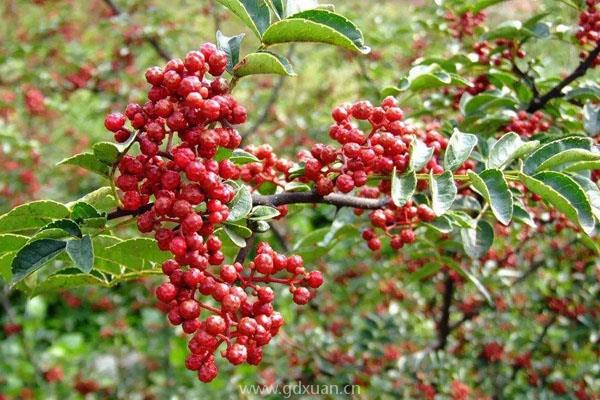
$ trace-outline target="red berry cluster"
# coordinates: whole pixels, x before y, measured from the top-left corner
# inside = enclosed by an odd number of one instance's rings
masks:
[[[304,175],[297,179],[303,182],[313,183],[317,194],[325,196],[333,192],[348,193],[360,187],[359,195],[366,198],[378,198],[383,195],[389,197],[391,186],[389,180],[382,180],[378,187],[366,186],[369,177],[389,176],[395,167],[400,174],[408,168],[410,153],[409,148],[412,141],[417,137],[434,150],[435,155],[421,172],[443,173],[443,168],[438,163],[438,155],[447,147],[447,139],[437,131],[439,124],[428,124],[425,129],[419,129],[403,121],[404,114],[394,98],[388,97],[377,107],[366,101],[336,107],[331,114],[335,122],[329,129],[330,137],[338,142],[341,146],[335,147],[331,145],[315,144],[310,151],[303,151],[298,154],[298,159],[304,163]],[[431,222],[436,216],[426,204],[417,206],[410,203],[402,207],[397,207],[390,203],[383,208],[373,211],[369,216],[374,227],[383,229],[386,235],[391,238],[393,248],[399,249],[406,243],[411,243],[416,239],[412,226],[421,221]],[[381,249],[381,241],[376,236],[373,229],[369,229],[362,234],[370,249],[374,251]],[[360,128],[360,122],[367,123],[370,128],[367,133]],[[422,185],[421,181],[418,188],[425,189]],[[355,210],[359,215],[363,210]],[[391,231],[401,229],[396,234]]]
[[[544,118],[543,112],[537,111],[531,115],[524,111],[520,111],[504,129],[507,132],[514,132],[523,137],[530,137],[539,133],[548,131],[550,127],[550,122]]]
[[[401,249],[404,245],[412,243],[417,239],[413,228],[421,222],[430,222],[434,220],[436,216],[432,209],[428,206],[424,204],[417,205],[410,201],[402,207],[397,207],[393,204],[389,204],[384,208],[373,211],[369,214],[369,218],[373,227],[365,230],[362,234],[362,238],[366,241],[368,246],[372,251],[376,251],[380,249],[382,244],[380,239],[376,233],[376,229],[380,229],[390,240],[390,245],[392,249],[397,250]]]
[[[238,261],[232,265],[224,264],[212,272],[205,266],[199,268],[193,265],[186,268],[174,260],[168,260],[162,265],[163,272],[169,276],[169,281],[159,286],[156,291],[157,298],[168,307],[168,320],[174,325],[181,325],[185,333],[194,334],[188,345],[191,352],[186,361],[186,367],[190,370],[198,372],[198,378],[205,383],[215,378],[218,373],[214,354],[222,343],[226,342],[226,349],[220,354],[235,366],[245,362],[256,366],[262,359],[262,347],[270,342],[284,323],[283,316],[273,309],[274,292],[270,287],[258,285],[268,283],[277,283],[289,286],[294,302],[300,305],[307,304],[311,297],[310,288],[319,288],[323,282],[323,275],[318,271],[306,272],[301,257],[295,255],[287,257],[277,253],[266,243],[260,243],[257,248],[257,254],[247,268],[250,272],[244,273],[245,268]],[[206,297],[203,301],[196,299],[196,294]],[[209,315],[200,319],[203,310]],[[287,277],[274,277],[280,272]],[[214,243],[214,237],[207,244]],[[207,302],[211,297],[213,305]]]
[[[404,114],[393,97],[387,97],[378,108],[373,106],[368,102],[363,101],[334,108],[332,115],[336,123],[329,128],[330,136],[342,146],[337,148],[331,145],[317,144],[313,146],[310,152],[304,151],[298,154],[298,158],[305,163],[304,175],[300,180],[314,183],[317,193],[324,196],[336,190],[343,193],[350,193],[354,188],[364,186],[370,176],[377,175],[389,176],[394,168],[400,173],[407,169],[409,162],[409,147],[415,136],[422,138],[427,145],[434,148],[437,153],[447,145],[446,139],[437,132],[419,130],[403,121]],[[424,168],[439,174],[442,170],[435,158]],[[356,124],[352,124],[352,119],[368,122],[371,131],[366,133]]]
[[[580,30],[576,33],[576,37],[582,45],[592,44],[593,45],[600,43],[600,14],[598,11],[597,6],[600,2],[599,0],[586,0],[586,10],[579,15],[579,24]]]
[[[461,39],[466,36],[472,36],[476,28],[482,24],[485,20],[486,16],[485,12],[480,12],[474,13],[470,11],[460,15],[456,15],[450,11],[446,13],[445,18],[448,21],[450,33],[456,38]]]
[[[576,320],[580,317],[588,312],[584,304],[579,304],[575,301],[570,299],[555,297],[549,297],[546,301],[549,309],[558,314],[570,319]]]
[[[492,363],[498,362],[502,360],[504,356],[504,346],[497,342],[493,341],[485,344],[481,353],[481,357],[487,361],[487,362]]]
[[[474,96],[485,91],[493,89],[494,87],[490,82],[486,74],[483,74],[471,79],[472,86],[466,87],[444,88],[444,95],[451,95],[453,102],[453,108],[458,110],[460,105],[460,101],[464,93],[468,93],[473,96]]]
[[[599,0],[586,0],[586,10],[580,14],[579,23],[580,30],[576,33],[576,37],[582,46],[590,45],[597,46],[600,42],[600,12],[598,12],[597,6],[600,2]],[[588,57],[588,51],[582,51],[579,58],[584,59]],[[594,67],[600,65],[600,57],[597,57],[594,61]]]
[[[473,47],[478,57],[481,64],[487,65],[491,63],[497,66],[501,65],[503,60],[507,60],[511,61],[517,58],[524,58],[526,54],[525,50],[520,47],[519,44],[512,40],[508,39],[497,39],[494,44],[495,46],[486,41],[476,42]]]
[[[47,114],[48,112],[46,105],[46,99],[42,91],[37,88],[33,87],[29,87],[24,89],[24,99],[27,110],[31,115],[35,115],[40,116]]]
[[[115,184],[122,192],[122,209],[141,213],[137,219],[138,230],[143,233],[153,232],[159,248],[174,255],[161,268],[170,281],[157,288],[156,294],[173,325],[182,325],[184,333],[195,334],[188,345],[192,353],[186,363],[188,369],[198,371],[199,380],[208,382],[218,374],[213,354],[222,342],[228,343],[223,355],[233,364],[245,362],[256,365],[262,357],[262,347],[269,342],[283,324],[282,316],[273,310],[274,290],[256,284],[273,282],[288,285],[297,304],[306,304],[311,296],[309,288],[319,288],[323,279],[319,271],[307,273],[299,256],[286,257],[276,253],[267,244],[261,244],[248,274],[244,275],[242,263],[225,266],[221,240],[213,234],[215,227],[227,220],[229,215],[228,203],[234,198],[235,191],[225,180],[240,178],[240,169],[229,160],[215,161],[218,146],[235,150],[242,138],[232,126],[246,121],[246,110],[230,95],[227,82],[219,76],[225,72],[227,55],[208,42],[197,51],[190,51],[184,59],[171,59],[164,68],[152,67],[146,73],[146,79],[152,86],[148,93],[148,102],[144,104],[128,104],[124,114],[112,113],[105,118],[105,127],[113,133],[117,142],[136,141],[142,154],[123,156],[117,164],[119,173]],[[199,317],[203,308],[211,315],[201,321]],[[288,278],[273,277],[280,272],[287,271]],[[245,290],[251,290],[256,299],[249,298]],[[206,296],[208,301],[200,302],[198,296]],[[212,297],[217,306],[211,305],[208,297]],[[125,126],[128,119],[132,129]]]
[[[266,183],[270,183],[276,186],[282,186],[286,183],[281,178],[282,174],[287,179],[289,175],[289,171],[293,164],[289,159],[279,158],[274,154],[271,146],[267,144],[257,146],[248,146],[243,149],[257,157],[261,161],[252,163],[245,164],[240,167],[240,179],[249,184],[253,187],[257,188]]]

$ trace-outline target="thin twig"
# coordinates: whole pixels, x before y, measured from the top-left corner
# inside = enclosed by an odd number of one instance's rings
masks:
[[[539,91],[536,85],[534,78],[532,77],[527,73],[521,70],[518,66],[514,60],[512,62],[512,71],[518,76],[529,86],[532,91],[534,98],[540,97],[539,96]]]
[[[528,112],[532,113],[543,108],[550,100],[564,96],[562,90],[571,83],[577,79],[585,75],[588,70],[593,66],[597,58],[600,54],[600,43],[589,54],[584,60],[582,60],[575,70],[555,86],[542,96],[537,96],[533,98],[527,109]]]

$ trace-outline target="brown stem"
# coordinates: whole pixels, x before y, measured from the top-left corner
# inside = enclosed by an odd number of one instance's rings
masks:
[[[272,195],[268,195],[252,194],[253,206],[259,205],[263,205],[275,207],[288,204],[327,204],[339,207],[349,207],[361,209],[376,209],[384,207],[390,200],[386,197],[378,199],[373,199],[335,193],[325,196],[321,196],[314,192],[283,192]],[[149,203],[133,211],[120,209],[114,210],[107,214],[107,219],[110,220],[122,217],[139,215],[151,209],[154,203]]]
[[[376,209],[384,207],[388,202],[389,198],[372,199],[348,195],[333,193],[326,196],[321,196],[314,192],[283,192],[272,195],[266,195],[252,194],[253,205],[265,205],[274,207],[289,204],[300,204],[304,203],[317,204],[327,204],[334,205],[338,207],[349,207],[363,209]]]
[[[444,285],[443,300],[441,311],[441,315],[437,325],[438,334],[437,343],[434,345],[433,350],[443,350],[446,346],[448,337],[451,331],[449,322],[450,320],[450,310],[452,302],[454,290],[454,284],[450,275],[446,274]]]
[[[590,69],[594,64],[596,59],[600,53],[600,43],[589,54],[584,60],[582,60],[575,70],[555,86],[542,96],[537,96],[533,98],[527,109],[528,113],[532,113],[543,108],[550,100],[564,96],[563,95],[562,90],[568,85],[577,79],[585,75],[588,69]]]
[[[246,239],[246,243],[245,247],[240,248],[240,249],[236,257],[235,262],[239,262],[239,263],[243,264],[250,251],[251,248],[254,244],[255,239],[256,235],[256,232],[252,232],[252,235],[248,238]]]

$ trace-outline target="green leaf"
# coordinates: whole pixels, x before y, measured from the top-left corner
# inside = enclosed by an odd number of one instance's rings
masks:
[[[247,26],[254,32],[259,39],[270,24],[270,13],[269,8],[265,1],[249,0],[216,0],[221,4],[228,8],[232,12]]]
[[[0,253],[13,252],[18,250],[27,243],[29,239],[27,236],[19,235],[17,234],[8,233],[4,234],[0,234]]]
[[[489,304],[493,304],[492,298],[489,292],[477,277],[468,271],[463,268],[457,263],[449,263],[449,266],[456,271],[462,276],[466,278],[472,282],[481,294],[482,294]]]
[[[93,237],[93,245],[95,258],[94,263],[94,270],[101,271],[116,276],[120,276],[125,272],[125,268],[118,263],[108,259],[109,255],[106,249],[114,245],[123,241],[122,239],[112,236],[106,235],[100,235]]]
[[[299,182],[290,182],[285,185],[284,190],[284,191],[289,192],[306,192],[311,191],[311,187],[306,184]]]
[[[409,90],[415,92],[440,88],[453,85],[456,86],[473,86],[470,81],[452,72],[447,71],[440,65],[443,61],[432,63],[422,63],[412,68],[407,76],[401,79],[396,87],[389,87],[384,89],[383,94],[396,96],[402,92]],[[452,70],[456,70],[455,66]]]
[[[12,278],[12,274],[11,269],[12,262],[16,254],[15,252],[7,252],[0,255],[0,277],[7,283],[11,282]]]
[[[594,137],[600,134],[600,106],[590,104],[586,104],[583,112],[584,128],[588,136]]]
[[[600,101],[600,88],[596,86],[583,86],[575,89],[570,90],[565,94],[564,99],[568,100],[572,100],[585,101],[585,100]]]
[[[75,221],[68,219],[60,219],[51,222],[41,228],[41,230],[54,229],[60,229],[72,236],[79,237],[83,236],[81,230],[79,226]]]
[[[94,207],[98,210],[103,211],[112,210],[115,206],[115,200],[112,194],[112,190],[110,186],[105,186],[87,194],[79,199],[75,201],[66,204],[68,208],[72,208],[75,204],[79,202],[83,202],[88,204]]]
[[[88,234],[79,239],[75,239],[67,241],[66,248],[67,253],[77,268],[86,273],[89,273],[93,267],[94,263],[94,257],[93,246],[91,238]]]
[[[453,224],[461,228],[467,228],[471,229],[476,227],[475,221],[470,215],[463,211],[450,211],[445,214],[445,216],[449,217]]]
[[[524,27],[521,21],[513,20],[511,21],[507,21],[498,25],[496,28],[482,35],[482,39],[490,41],[491,40],[502,38],[520,40],[530,37],[535,36],[535,32]]]
[[[115,143],[109,142],[99,142],[93,145],[93,151],[94,155],[99,161],[108,165],[112,165],[117,162],[120,154],[120,150]]]
[[[492,226],[486,220],[480,220],[477,224],[476,228],[465,228],[461,230],[461,236],[465,252],[470,257],[474,259],[480,258],[487,253],[493,243],[494,233]]]
[[[440,216],[450,209],[457,194],[457,188],[454,181],[452,171],[445,171],[442,175],[436,175],[430,174],[430,184],[432,199],[432,209],[437,216]]]
[[[272,0],[272,3],[275,8],[277,14],[280,18],[284,18],[286,16],[285,12],[286,8],[286,3],[290,0]]]
[[[549,171],[545,171],[537,174],[532,177],[522,174],[520,176],[522,181],[529,190],[537,194],[547,202],[555,207],[569,219],[580,226],[588,235],[593,231],[595,223],[590,202],[584,191],[578,183],[572,178],[560,172]]]
[[[455,200],[452,206],[453,211],[454,210],[473,211],[477,212],[481,211],[481,205],[477,199],[472,196],[458,195]]]
[[[600,169],[600,161],[582,161],[580,162],[576,162],[564,168],[564,172],[576,172],[590,170],[595,170]]]
[[[498,88],[506,87],[513,88],[515,83],[519,82],[519,79],[513,75],[507,72],[502,71],[493,69],[488,72],[487,76],[491,83]]]
[[[509,224],[512,218],[513,212],[513,202],[512,195],[502,172],[497,169],[487,169],[478,175],[469,170],[468,175],[473,187],[479,192],[490,205],[491,209],[498,221],[505,225]]]
[[[469,7],[470,11],[475,14],[489,7],[502,2],[507,1],[505,0],[477,0],[474,5]]]
[[[233,231],[238,235],[245,239],[249,238],[252,234],[252,230],[251,230],[245,226],[237,224],[229,223],[225,223],[225,224],[229,229]]]
[[[246,240],[228,225],[224,225],[223,227],[223,231],[227,236],[233,243],[236,246],[241,248],[246,247]]]
[[[258,51],[260,52],[251,53],[244,57],[238,64],[233,67],[233,74],[237,77],[242,77],[250,75],[263,74],[273,74],[289,76],[294,76],[296,75],[289,61],[283,56],[267,51]]]
[[[437,231],[441,233],[449,233],[453,230],[452,221],[449,217],[445,215],[442,215],[438,217],[433,221],[427,224],[426,225]]]
[[[416,189],[417,182],[416,175],[414,171],[410,171],[402,175],[397,175],[395,167],[392,173],[391,191],[391,195],[393,203],[398,207],[401,207],[409,201],[412,197]]]
[[[590,202],[592,208],[592,212],[596,218],[600,220],[600,190],[597,184],[590,179],[580,175],[574,175],[570,177],[572,177],[581,187],[587,195]]]
[[[280,213],[275,207],[265,206],[260,205],[253,208],[248,217],[248,219],[253,220],[269,220],[274,218],[280,215]]]
[[[258,188],[258,192],[263,195],[271,195],[275,194],[278,188],[277,184],[271,181],[264,181]]]
[[[501,169],[510,164],[515,158],[524,156],[531,152],[539,145],[539,141],[524,142],[515,132],[509,132],[504,135],[491,146],[487,162],[487,167]]]
[[[330,11],[319,9],[313,9],[294,14],[287,18],[272,24],[264,33],[262,41],[265,45],[269,45],[292,42],[313,42],[326,43],[361,52],[365,54],[371,51],[364,43],[362,32],[348,19],[340,15]]]
[[[461,111],[466,117],[478,114],[483,114],[488,110],[500,108],[515,108],[518,104],[518,100],[500,91],[488,91],[477,95],[461,99]]]
[[[252,154],[241,149],[235,149],[231,154],[229,158],[229,160],[237,165],[242,165],[255,162],[259,162],[260,161],[257,157]]]
[[[50,239],[40,239],[29,243],[19,250],[13,260],[11,269],[12,273],[12,284],[14,285],[26,277],[40,268],[46,263],[65,250],[66,245],[65,241]]]
[[[420,281],[425,278],[435,274],[442,268],[442,264],[438,262],[430,262],[421,267],[414,272],[410,274],[407,282],[408,284],[413,283]]]
[[[246,185],[241,185],[231,202],[229,204],[230,211],[228,221],[237,221],[246,217],[252,208],[252,197],[250,191]]]
[[[108,178],[110,171],[110,167],[101,161],[92,153],[81,153],[64,159],[57,163],[57,165],[72,165],[80,167],[92,172]]]
[[[460,132],[459,130],[455,128],[453,133],[449,140],[444,156],[444,163],[445,169],[452,171],[461,166],[469,157],[473,149],[477,144],[478,140],[476,136],[472,134]]]
[[[429,161],[433,155],[434,150],[432,147],[428,147],[425,143],[418,139],[414,138],[411,144],[410,149],[410,160],[409,165],[411,170],[415,171],[419,171],[423,169]]]
[[[224,35],[218,30],[216,34],[218,48],[226,53],[227,57],[227,71],[233,74],[233,67],[238,63],[239,59],[241,43],[245,35],[241,34],[236,36],[230,37]]]
[[[67,217],[69,214],[69,209],[64,205],[60,203],[48,200],[41,200],[23,204],[14,208],[10,211],[0,217],[0,233],[11,232],[40,228],[52,220]]]
[[[60,271],[60,272],[49,277],[35,287],[31,295],[34,296],[60,290],[69,289],[86,286],[95,286],[108,287],[107,282],[91,274],[71,273],[65,273],[65,271]]]
[[[162,251],[157,247],[155,240],[148,238],[135,238],[122,241],[105,249],[96,256],[111,261],[112,261],[136,271],[144,269],[145,261],[153,263],[161,263],[170,258],[170,253]]]
[[[548,159],[563,151],[576,148],[580,149],[589,150],[591,149],[591,141],[589,138],[579,137],[567,137],[569,138],[560,139],[553,141],[542,146],[530,155],[525,161],[523,168],[523,172],[528,175],[533,174],[538,168],[541,165]]]
[[[583,162],[600,162],[600,153],[597,153],[590,151],[582,149],[571,149],[560,152],[551,157],[546,160],[536,168],[535,172],[546,170],[550,170],[568,163]]]
[[[96,208],[89,204],[82,201],[79,201],[69,208],[71,208],[71,218],[75,220],[83,220],[91,218],[99,218],[103,216]]]
[[[535,229],[537,226],[531,215],[520,202],[516,201],[514,205],[513,219],[517,221],[525,224]]]

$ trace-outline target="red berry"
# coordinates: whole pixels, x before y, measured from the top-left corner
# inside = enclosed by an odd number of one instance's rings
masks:
[[[297,287],[293,292],[293,300],[295,304],[302,305],[307,304],[310,299],[310,294],[309,290],[303,287]]]
[[[158,300],[164,303],[168,303],[175,299],[177,293],[177,289],[173,284],[169,283],[162,283],[156,290],[156,296]]]
[[[246,361],[247,355],[247,350],[245,346],[239,343],[235,343],[227,348],[226,354],[225,356],[233,365],[237,365],[242,363]]]
[[[199,304],[196,300],[190,299],[191,300],[186,300],[179,305],[179,313],[183,319],[190,320],[199,317],[200,313],[200,308]]]
[[[224,319],[220,316],[212,315],[207,318],[205,322],[205,328],[208,333],[214,336],[225,333],[226,328],[226,324]]]
[[[308,276],[307,281],[308,285],[312,288],[316,288],[320,287],[323,283],[324,279],[322,273],[319,271],[311,271]]]
[[[109,131],[116,132],[123,128],[124,124],[125,124],[126,118],[123,114],[119,113],[114,113],[107,115],[105,118],[104,124],[105,126]]]
[[[273,260],[270,254],[258,254],[254,259],[255,269],[260,273],[266,275],[270,274],[273,270]]]

